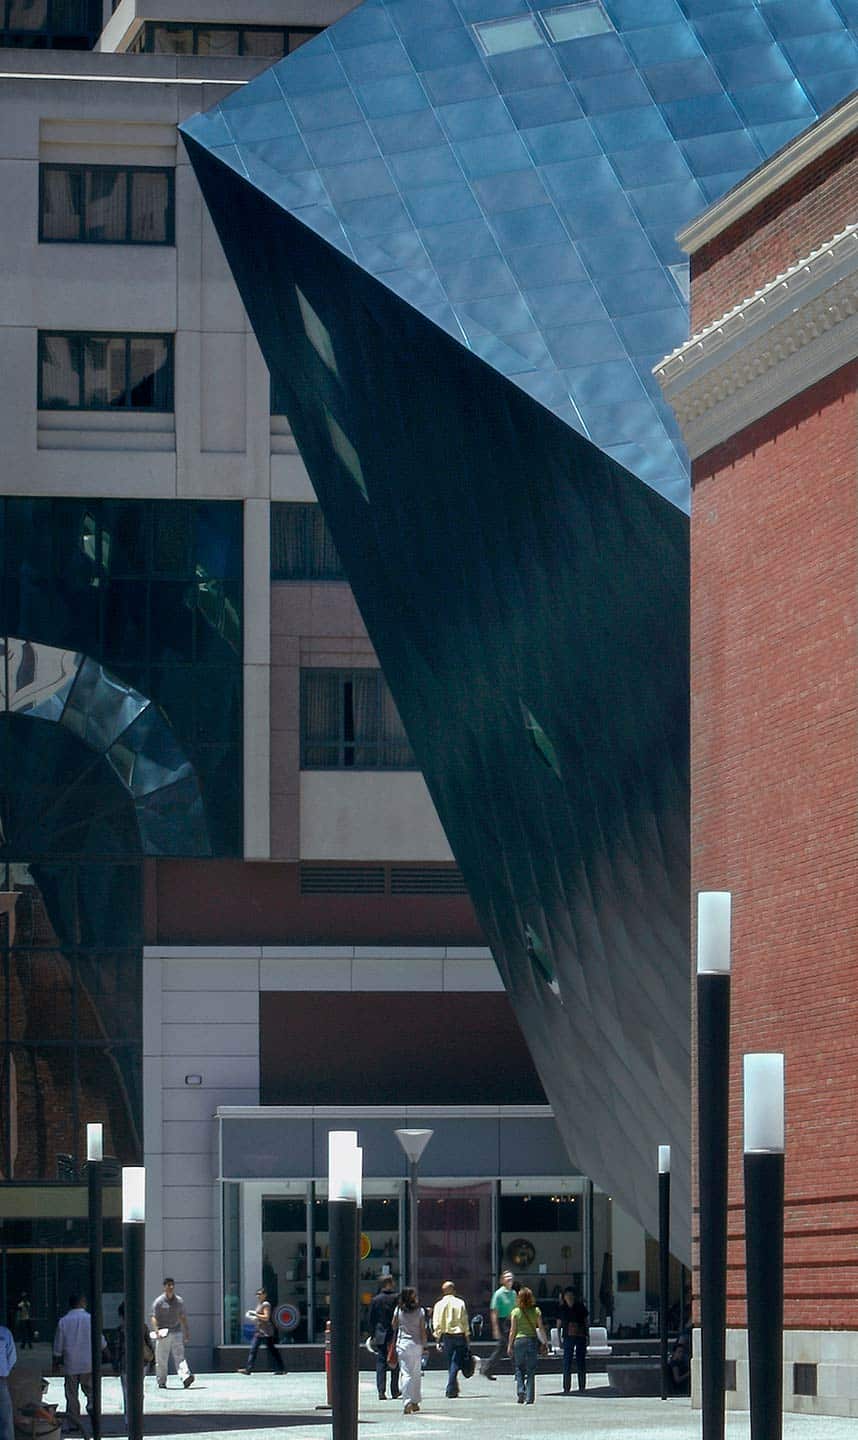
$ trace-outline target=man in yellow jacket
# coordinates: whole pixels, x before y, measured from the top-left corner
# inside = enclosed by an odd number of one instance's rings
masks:
[[[447,1280],[442,1285],[442,1295],[433,1308],[432,1325],[434,1336],[439,1348],[445,1352],[448,1368],[448,1376],[445,1394],[447,1398],[459,1398],[459,1374],[468,1351],[470,1329],[465,1302],[457,1296],[455,1282]]]

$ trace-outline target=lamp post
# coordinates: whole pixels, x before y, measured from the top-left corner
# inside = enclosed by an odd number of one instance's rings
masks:
[[[332,1440],[357,1440],[358,1408],[358,1289],[359,1251],[358,1213],[361,1203],[362,1177],[362,1150],[358,1148],[356,1131],[329,1132],[328,1205],[329,1214],[331,1357]]]
[[[661,1400],[668,1399],[668,1323],[669,1277],[670,1215],[670,1178],[671,1150],[669,1145],[659,1145],[658,1150],[659,1255],[659,1323],[661,1386]]]
[[[702,1440],[723,1440],[725,1425],[725,1374],[728,1143],[731,923],[731,896],[729,892],[702,892],[698,894],[697,995],[698,1173],[702,1398]]]
[[[751,1440],[780,1440],[782,1433],[783,1374],[784,1240],[784,1055],[776,1053],[744,1056],[744,1165],[746,1264]]]
[[[143,1377],[145,1228],[145,1170],[139,1166],[122,1168],[122,1215],[125,1309],[125,1379],[128,1440],[143,1440]]]
[[[89,1123],[87,1128],[88,1232],[89,1277],[89,1303],[91,1322],[91,1360],[92,1394],[89,1404],[89,1412],[94,1440],[101,1440],[102,1390],[102,1371],[101,1346],[103,1323],[103,1193],[102,1189],[103,1129],[101,1123]]]
[[[432,1129],[407,1128],[395,1130],[395,1134],[405,1153],[408,1161],[408,1260],[406,1284],[418,1291],[418,1164],[423,1152],[434,1134]]]

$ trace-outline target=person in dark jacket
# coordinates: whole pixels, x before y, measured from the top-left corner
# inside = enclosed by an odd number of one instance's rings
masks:
[[[394,1337],[393,1316],[397,1301],[394,1278],[388,1274],[380,1279],[378,1292],[370,1303],[368,1321],[371,1345],[376,1355],[376,1380],[379,1399],[386,1400],[386,1379],[388,1372],[387,1354],[389,1346]],[[399,1398],[399,1372],[396,1368],[390,1370],[390,1391],[392,1400]]]
[[[589,1334],[589,1313],[587,1307],[579,1297],[573,1287],[566,1287],[563,1292],[558,1322],[558,1329],[563,1348],[563,1394],[569,1394],[571,1390],[571,1378],[573,1359],[575,1364],[579,1392],[586,1390],[586,1357]]]

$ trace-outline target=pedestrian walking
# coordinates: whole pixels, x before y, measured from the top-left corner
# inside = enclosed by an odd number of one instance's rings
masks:
[[[422,1359],[427,1336],[424,1313],[419,1304],[416,1290],[412,1287],[406,1287],[400,1293],[392,1321],[396,1339],[395,1349],[399,1364],[402,1384],[401,1395],[404,1402],[403,1414],[411,1414],[419,1412],[422,1393]]]
[[[368,1320],[370,1342],[376,1357],[376,1378],[378,1398],[385,1401],[388,1370],[390,1371],[390,1391],[392,1400],[399,1398],[399,1368],[391,1369],[388,1364],[389,1347],[394,1340],[393,1317],[397,1304],[394,1279],[391,1275],[381,1276],[378,1292],[370,1303]]]
[[[190,1337],[187,1316],[183,1299],[175,1290],[175,1281],[171,1276],[163,1280],[164,1290],[153,1302],[150,1322],[154,1346],[157,1382],[159,1388],[167,1388],[167,1378],[169,1361],[172,1354],[178,1375],[187,1390],[194,1382],[195,1376],[191,1371],[185,1356],[184,1346],[189,1343]]]
[[[489,1381],[496,1381],[497,1377],[495,1373],[498,1364],[507,1354],[511,1315],[517,1301],[513,1272],[507,1270],[502,1273],[499,1286],[491,1297],[490,1310],[492,1333],[495,1343],[494,1348],[487,1360],[482,1363],[481,1376]]]
[[[442,1295],[433,1308],[432,1325],[433,1333],[439,1349],[445,1353],[448,1370],[448,1376],[445,1394],[448,1399],[459,1398],[459,1375],[468,1354],[470,1330],[466,1306],[464,1300],[457,1296],[455,1282],[449,1280],[442,1284]]]
[[[18,1340],[21,1350],[33,1348],[32,1307],[27,1293],[23,1291],[16,1308],[16,1321],[18,1336]]]
[[[563,1289],[558,1323],[558,1329],[563,1349],[563,1394],[571,1393],[571,1378],[573,1362],[576,1368],[578,1391],[583,1392],[586,1388],[586,1356],[589,1337],[589,1310],[572,1286],[568,1286]]]
[[[508,1353],[514,1358],[517,1399],[519,1404],[535,1402],[535,1376],[540,1346],[547,1347],[547,1339],[542,1323],[541,1311],[536,1304],[532,1290],[528,1287],[523,1287],[518,1293],[518,1303],[512,1310],[508,1346]]]
[[[86,1297],[72,1293],[69,1298],[67,1313],[58,1323],[53,1342],[53,1357],[55,1366],[63,1374],[66,1406],[65,1428],[83,1431],[78,1390],[83,1390],[89,1412],[92,1394],[91,1317],[86,1308]],[[107,1345],[102,1335],[101,1340],[102,1350]]]
[[[248,1375],[252,1373],[259,1348],[263,1345],[267,1347],[271,1360],[272,1368],[275,1374],[285,1375],[286,1371],[283,1361],[276,1347],[275,1326],[272,1314],[272,1307],[264,1288],[260,1288],[256,1293],[256,1307],[246,1312],[248,1319],[254,1320],[255,1328],[248,1356],[244,1367],[239,1367],[238,1373]]]
[[[0,1440],[14,1440],[14,1419],[12,1402],[9,1389],[8,1378],[16,1363],[17,1357],[15,1342],[11,1332],[6,1326],[0,1324]]]

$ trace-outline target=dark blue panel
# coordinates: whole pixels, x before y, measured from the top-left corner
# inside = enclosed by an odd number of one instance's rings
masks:
[[[425,108],[429,103],[418,78],[414,75],[404,75],[365,83],[355,87],[355,93],[368,117],[373,118],[405,114]]]
[[[841,30],[843,23],[841,17],[830,0],[801,0],[801,4],[793,0],[761,0],[761,12],[777,37],[782,38]]]
[[[423,73],[422,79],[434,104],[439,106],[485,95],[496,95],[496,88],[486,68],[478,59],[470,63],[441,68]]]
[[[538,165],[596,154],[600,152],[600,146],[592,128],[586,119],[582,119],[525,129],[521,132],[532,158]]]
[[[564,72],[571,79],[580,79],[609,74],[629,69],[633,63],[626,48],[618,35],[600,35],[570,41],[559,44],[555,47],[555,53]]]
[[[487,67],[499,91],[505,93],[527,90],[533,87],[556,85],[562,81],[563,74],[553,50],[546,48],[534,48],[490,58]]]
[[[784,47],[785,53],[797,70],[804,76],[814,76],[814,84],[818,76],[850,70],[858,73],[858,47],[851,36],[841,33],[828,33],[790,40]],[[842,94],[842,81],[837,90],[838,97]]]
[[[714,56],[714,62],[719,73],[728,88],[751,86],[768,82],[791,82],[795,77],[785,56],[778,45],[770,40],[767,45],[730,50]]]
[[[340,57],[340,63],[352,84],[379,79],[412,71],[411,60],[398,40],[391,40],[378,44],[364,45],[344,51]]]
[[[404,191],[422,184],[432,186],[443,182],[463,179],[461,167],[455,156],[447,146],[388,155],[388,163],[393,174]]]
[[[555,209],[549,205],[539,205],[497,213],[492,218],[492,228],[504,253],[524,247],[562,244],[573,259],[568,243],[569,237]],[[521,274],[517,266],[516,273]]]
[[[507,109],[516,125],[522,128],[534,127],[579,117],[582,113],[582,107],[569,87],[564,85],[511,94],[506,101]]]
[[[437,146],[444,141],[445,136],[433,112],[426,110],[411,113],[405,125],[398,116],[370,117],[370,129],[382,151],[387,154]]]
[[[678,144],[656,144],[620,151],[613,158],[614,167],[623,183],[631,188],[649,183],[657,183],[671,180],[688,178],[689,168]]]
[[[478,56],[479,51],[475,41],[468,31],[459,28],[452,30],[422,30],[406,35],[404,39],[405,46],[417,72],[471,62]]]
[[[505,171],[530,169],[532,163],[528,151],[515,131],[505,134],[480,137],[460,142],[454,146],[455,153],[466,175],[476,178]]]
[[[759,85],[746,89],[738,89],[733,93],[737,108],[749,125],[758,125],[796,118],[804,120],[806,125],[814,116],[812,105],[797,81],[793,80],[789,84]]]
[[[660,104],[708,94],[720,93],[722,86],[709,60],[702,58],[650,66],[643,70],[643,74],[655,100]]]
[[[700,43],[685,23],[672,25],[665,25],[630,31],[626,38],[626,45],[639,65],[646,66],[693,58],[701,53]]]

